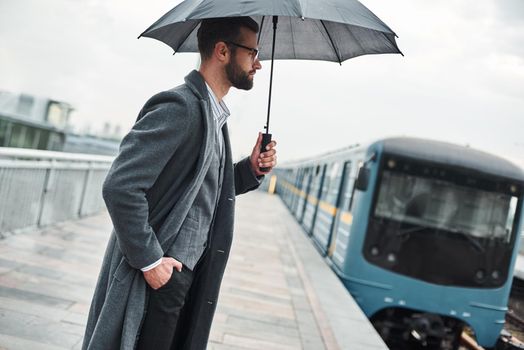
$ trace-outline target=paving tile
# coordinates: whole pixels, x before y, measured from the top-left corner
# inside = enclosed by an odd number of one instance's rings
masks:
[[[276,324],[272,324],[265,322],[261,322],[257,320],[250,320],[243,318],[238,318],[230,315],[226,324],[231,333],[232,332],[256,339],[270,339],[275,342],[283,344],[295,344],[299,343],[299,331],[294,327],[286,327]]]
[[[54,346],[70,348],[74,346],[83,335],[84,327],[76,325],[59,322],[51,322],[47,319],[19,312],[16,312],[0,308],[0,334],[15,337]]]
[[[0,297],[0,308],[5,310],[9,310],[15,312],[23,313],[39,317],[43,319],[46,319],[52,322],[58,322],[64,318],[68,311],[62,308],[58,307],[49,306],[45,306],[34,301],[34,302],[11,298]]]
[[[289,318],[281,317],[271,314],[261,313],[251,310],[248,313],[241,309],[236,308],[227,306],[223,304],[219,301],[217,308],[217,312],[223,313],[228,315],[228,317],[231,316],[248,320],[256,320],[260,322],[264,322],[284,327],[297,327],[296,318]]]
[[[11,302],[8,300],[17,300],[28,301],[32,303],[47,306],[51,306],[56,308],[65,309],[72,305],[73,301],[61,298],[57,296],[50,296],[30,291],[7,287],[0,285],[0,297],[4,298],[4,303]],[[0,281],[1,284],[1,278]]]
[[[285,308],[273,305],[273,304],[262,301],[241,299],[237,297],[233,297],[229,295],[224,295],[219,297],[219,302],[227,306],[239,309],[247,313],[259,313],[269,315],[273,315],[281,317],[290,319],[294,319],[294,314],[293,310],[291,306]]]
[[[301,341],[302,349],[305,350],[321,350],[326,349],[323,339],[316,334],[311,335],[302,333]]]
[[[13,269],[22,265],[22,264],[15,262],[14,261],[1,258],[0,259],[0,267],[4,268],[8,268]]]
[[[82,329],[86,326],[87,322],[87,315],[73,312],[68,312],[61,318],[61,322],[65,323],[69,323],[74,325],[78,325],[82,327]]]
[[[238,347],[242,349],[258,349],[287,350],[297,350],[302,348],[299,344],[293,345],[288,345],[282,344],[268,340],[255,339],[238,335],[229,334],[225,334],[223,344],[230,345]]]
[[[4,276],[10,278],[18,282],[17,289],[30,293],[35,290],[40,294],[53,298],[58,295],[65,300],[70,300],[72,305],[73,301],[91,302],[92,293],[89,289],[89,287],[43,277],[31,275],[15,271],[13,271]]]
[[[208,349],[211,350],[245,350],[245,348],[235,346],[231,345],[224,344],[221,342],[218,343],[213,341],[210,341],[208,344]]]
[[[308,298],[304,295],[293,295],[292,302],[293,306],[295,309],[306,310],[310,310],[311,308],[310,302],[309,302]]]
[[[75,302],[75,303],[68,308],[68,312],[69,311],[82,314],[87,315],[89,311],[90,304],[88,303]]]
[[[49,278],[58,280],[61,279],[64,274],[64,272],[56,269],[53,269],[36,266],[25,265],[18,268],[16,270],[23,273],[36,276],[41,276]]]
[[[54,345],[44,344],[38,341],[33,341],[13,336],[2,334],[0,334],[0,350],[30,350],[28,349],[35,350],[60,350],[69,349],[66,347],[56,346]]]
[[[276,286],[264,284],[256,283],[252,283],[244,281],[234,278],[234,276],[229,273],[223,281],[222,286],[223,289],[238,289],[244,291],[255,293],[258,293],[266,295],[270,295],[274,297],[289,300],[291,297],[290,290],[285,286]]]
[[[270,302],[275,303],[279,303],[285,305],[291,305],[291,298],[288,296],[284,296],[276,295],[269,293],[265,293],[257,291],[247,290],[249,289],[237,288],[233,287],[228,289],[229,293],[232,295],[236,295],[243,296],[251,298],[261,298]]]

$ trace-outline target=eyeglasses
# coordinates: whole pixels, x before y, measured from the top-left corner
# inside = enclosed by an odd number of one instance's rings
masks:
[[[259,53],[259,49],[255,48],[251,48],[240,44],[228,41],[225,41],[225,43],[231,45],[248,50],[250,53],[253,61],[255,61],[258,59]]]

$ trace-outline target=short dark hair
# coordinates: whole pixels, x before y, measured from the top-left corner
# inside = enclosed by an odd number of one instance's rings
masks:
[[[201,59],[205,60],[211,57],[216,43],[221,41],[226,42],[236,42],[239,38],[240,32],[240,28],[244,27],[256,33],[259,31],[259,26],[257,22],[250,17],[226,17],[222,18],[203,19],[197,33],[198,48],[201,55]]]

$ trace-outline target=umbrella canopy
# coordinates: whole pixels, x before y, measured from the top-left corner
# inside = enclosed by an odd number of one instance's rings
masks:
[[[333,61],[341,64],[344,60],[366,54],[401,53],[395,41],[396,34],[382,21],[357,0],[186,0],[164,15],[139,36],[154,38],[168,44],[175,52],[198,52],[197,33],[201,20],[211,18],[248,16],[257,21],[260,27],[258,39],[259,59],[271,59],[271,67],[267,119],[261,150],[270,142],[269,126],[271,103],[273,68],[274,59],[297,59]],[[278,40],[276,40],[277,32],[278,24]]]
[[[198,52],[196,33],[202,19],[224,17],[250,16],[260,24],[259,40],[260,59],[298,59],[331,61],[340,63],[350,58],[366,54],[401,53],[395,41],[396,34],[382,21],[357,0],[203,0],[186,0],[168,12],[147,29],[141,36],[157,39],[167,44],[176,52]],[[272,57],[272,43],[274,34],[271,16],[278,16],[278,38],[275,48],[274,56]]]

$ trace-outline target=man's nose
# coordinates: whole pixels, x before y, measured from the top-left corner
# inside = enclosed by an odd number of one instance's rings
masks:
[[[262,66],[260,60],[258,58],[254,61],[253,65],[254,69],[259,70],[263,67]]]

